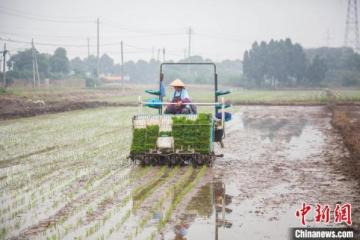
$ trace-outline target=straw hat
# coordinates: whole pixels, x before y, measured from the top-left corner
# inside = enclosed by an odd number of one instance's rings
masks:
[[[170,85],[170,86],[175,87],[185,87],[185,84],[179,79],[175,79]]]

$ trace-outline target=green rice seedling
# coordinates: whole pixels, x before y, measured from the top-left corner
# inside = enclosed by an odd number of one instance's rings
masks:
[[[159,210],[163,205],[166,200],[170,198],[174,191],[174,189],[179,189],[185,186],[187,182],[191,179],[192,174],[196,171],[192,168],[188,168],[186,172],[181,176],[175,184],[176,185],[171,185],[166,189],[165,190],[163,195],[159,200],[157,203],[155,203],[148,213],[143,217],[142,217],[140,222],[135,228],[134,232],[129,235],[127,239],[131,239],[137,236],[144,228],[146,224],[151,218],[155,212]]]
[[[148,240],[152,240],[155,239],[158,234],[164,227],[171,217],[172,213],[187,193],[191,191],[193,188],[199,181],[204,175],[206,173],[207,167],[205,166],[199,171],[193,171],[185,173],[186,177],[181,178],[177,183],[167,190],[168,195],[167,196],[173,195],[169,208],[167,208],[165,213],[163,217],[160,221],[157,226],[157,229],[149,235]],[[163,201],[159,204],[163,205]]]
[[[206,172],[207,168],[206,166],[203,166],[201,170],[197,173],[194,179],[190,179],[187,183],[182,186],[181,190],[179,189],[174,188],[174,192],[178,192],[173,199],[171,206],[166,212],[158,227],[159,230],[162,229],[169,220],[173,211],[181,201],[184,196],[189,192],[191,191],[191,190],[195,185],[203,176]]]
[[[97,207],[102,204],[100,203],[102,202],[113,197],[115,193],[118,194],[127,186],[131,183],[133,179],[140,179],[147,173],[148,173],[151,168],[147,167],[148,168],[139,168],[138,171],[133,172],[135,173],[129,173],[131,174],[124,177],[124,181],[120,180],[119,179],[120,185],[116,185],[112,190],[112,191],[107,194],[94,204],[91,205]],[[115,208],[111,209],[112,210],[104,214],[104,215],[101,222],[101,227],[103,227],[108,219],[110,218],[112,214],[116,213],[118,211],[128,203],[131,198],[131,194],[127,194],[117,205],[116,203]],[[70,224],[64,227],[70,227],[70,229],[77,229],[79,230],[79,227],[84,224],[83,223],[80,218],[78,222],[74,225]],[[85,233],[87,230],[89,236],[95,233],[91,231],[97,223],[96,223],[91,226],[91,227],[84,229]],[[79,231],[79,235],[83,236],[83,232]],[[61,235],[67,237],[66,234]]]
[[[186,149],[190,148],[195,150],[196,152],[205,153],[209,153],[211,144],[210,134],[211,130],[212,118],[211,114],[200,113],[196,120],[187,119],[186,117],[180,117],[174,116],[172,119],[173,123],[172,128],[172,135],[174,138],[175,149]]]
[[[154,149],[156,146],[156,142],[159,135],[159,126],[157,125],[150,125],[145,128],[136,129],[133,129],[133,138],[131,146],[131,153],[134,154],[142,153],[147,152],[151,149]]]

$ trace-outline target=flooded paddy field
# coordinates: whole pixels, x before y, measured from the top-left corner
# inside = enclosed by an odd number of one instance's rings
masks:
[[[225,148],[216,147],[217,153],[223,153],[225,157],[217,159],[212,167],[193,168],[189,167],[142,167],[131,164],[126,158],[131,140],[131,118],[136,112],[137,108],[104,108],[55,114],[0,122],[0,239],[240,239],[288,239],[289,227],[302,227],[301,219],[294,214],[301,208],[304,202],[314,207],[313,212],[306,217],[306,225],[319,227],[328,226],[346,226],[346,224],[335,224],[332,218],[329,224],[314,222],[315,204],[328,205],[332,208],[337,204],[352,203],[352,226],[358,230],[360,226],[360,181],[347,171],[354,163],[344,145],[340,134],[330,125],[331,113],[326,107],[270,106],[243,106],[232,109],[233,119],[227,126]]]

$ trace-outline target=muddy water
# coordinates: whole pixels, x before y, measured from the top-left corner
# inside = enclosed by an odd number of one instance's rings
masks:
[[[61,170],[39,178],[15,191],[8,189],[6,182],[2,182],[1,205],[0,227],[6,227],[5,238],[0,231],[0,238],[29,239],[135,239],[287,239],[289,227],[301,226],[300,219],[295,216],[295,212],[302,207],[303,201],[315,207],[317,203],[328,204],[333,209],[336,203],[351,203],[353,208],[352,215],[353,226],[359,230],[360,214],[359,180],[352,179],[352,165],[356,161],[349,161],[349,154],[344,147],[340,136],[330,125],[330,114],[323,107],[251,107],[233,108],[233,119],[227,126],[224,150],[216,145],[216,153],[224,153],[224,158],[217,159],[213,167],[194,169],[190,167],[178,168],[156,167],[143,168],[135,165],[122,164],[131,138],[126,138],[122,148],[113,139],[118,139],[118,133],[111,138],[107,137],[99,141],[97,135],[92,137],[93,144],[73,148],[59,149],[59,159]],[[113,122],[119,122],[118,115],[105,115],[114,117],[95,131],[99,134],[107,133]],[[35,162],[42,166],[55,163],[45,157],[33,156],[28,161]],[[306,218],[308,226],[329,226],[313,222],[313,212]],[[94,130],[92,126],[82,128],[80,136],[87,136]],[[119,128],[130,136],[126,120]],[[14,187],[17,180],[25,182],[21,177],[11,174]],[[93,155],[81,155],[88,148],[94,148]],[[88,112],[86,119],[93,119],[94,112]],[[26,174],[32,173],[37,168],[27,169]],[[123,119],[131,119],[132,111]],[[78,166],[83,171],[77,171],[73,166]],[[80,153],[70,159],[75,151]],[[49,127],[56,129],[51,123]]]
[[[225,143],[226,149],[216,149],[224,154],[224,158],[217,160],[211,172],[211,177],[205,180],[194,195],[182,209],[178,209],[164,232],[163,239],[289,239],[289,227],[301,227],[301,219],[295,216],[296,211],[302,207],[302,203],[310,204],[314,208],[306,218],[306,225],[318,227],[335,226],[344,226],[340,224],[335,224],[332,216],[329,224],[314,222],[314,216],[316,204],[329,204],[330,208],[334,209],[336,203],[342,204],[351,202],[353,227],[359,230],[360,222],[360,188],[357,181],[344,173],[341,169],[342,164],[348,160],[349,154],[344,147],[340,136],[330,125],[330,116],[325,107],[270,107],[249,106],[237,108],[232,121],[228,124]]]

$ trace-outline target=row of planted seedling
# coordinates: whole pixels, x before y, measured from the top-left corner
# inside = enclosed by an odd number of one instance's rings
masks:
[[[56,155],[52,154],[48,154],[43,157],[46,158],[51,159],[48,164],[49,168],[44,167],[42,165],[38,167],[39,171],[33,174],[39,175],[36,177],[31,177],[31,184],[24,185],[24,188],[16,189],[10,194],[7,191],[7,196],[4,196],[1,200],[2,204],[6,198],[12,202],[16,202],[16,199],[12,198],[13,197],[19,198],[20,194],[27,192],[27,189],[31,190],[40,188],[42,184],[43,185],[48,185],[52,181],[56,181],[60,178],[66,178],[69,176],[66,176],[68,170],[67,167],[71,169],[76,168],[78,164],[76,164],[82,162],[84,163],[91,164],[93,159],[98,155],[93,153],[93,151],[96,150],[95,145],[91,145],[81,149],[78,153],[71,152],[70,151],[65,151],[61,154],[57,153]],[[114,148],[113,143],[110,139],[110,142],[106,142],[101,144],[97,141],[97,147],[101,149],[101,158],[108,158],[110,154]],[[25,179],[15,179],[12,181],[21,182],[27,182],[28,176],[24,176]],[[24,175],[30,171],[23,171]],[[125,147],[119,147],[119,149],[125,149]],[[106,159],[106,163],[112,159]],[[44,173],[49,173],[45,176]],[[81,167],[84,167],[82,163]]]
[[[64,218],[62,222],[53,226],[53,227],[44,233],[45,236],[51,236],[55,235],[61,238],[65,237],[69,237],[74,238],[77,234],[77,229],[81,228],[85,223],[86,217],[91,213],[96,211],[97,207],[101,205],[101,203],[109,199],[113,198],[115,192],[116,193],[121,192],[129,185],[135,176],[140,177],[148,171],[142,171],[137,174],[128,176],[127,174],[121,177],[117,173],[116,178],[112,183],[106,182],[101,185],[102,189],[95,189],[98,191],[93,191],[93,193],[89,193],[88,197],[81,207],[72,209],[72,215],[67,218]]]
[[[124,222],[124,218],[121,218],[119,222],[115,225],[115,229],[113,228],[106,234],[101,234],[95,239],[102,239],[103,236],[105,236],[105,239],[109,239],[113,238],[115,239],[120,238],[124,239],[128,238],[131,239],[139,235],[143,230],[146,224],[152,217],[154,213],[165,206],[165,202],[168,200],[173,190],[173,186],[184,186],[185,179],[189,179],[192,174],[194,170],[192,168],[188,168],[185,173],[180,176],[176,175],[175,182],[170,181],[166,182],[168,183],[165,187],[158,190],[158,192],[164,193],[160,196],[154,196],[154,198],[150,198],[148,201],[151,205],[149,212],[146,212],[137,216],[131,215],[133,219],[128,221],[125,228],[132,230],[131,232],[124,233],[125,229],[121,228]],[[131,223],[135,223],[135,225],[131,226],[130,222]],[[114,234],[119,232],[121,234]]]
[[[81,234],[75,236],[71,234],[71,238],[80,239],[91,239],[89,238],[97,239],[101,239],[105,237],[105,236],[109,237],[113,233],[117,231],[127,219],[131,216],[131,212],[135,211],[142,204],[140,203],[146,199],[144,197],[140,197],[140,195],[149,195],[159,186],[169,178],[173,177],[175,173],[179,169],[168,171],[165,167],[161,169],[152,177],[147,176],[143,179],[139,178],[135,181],[136,185],[130,186],[128,187],[135,187],[135,188],[123,196],[118,199],[112,208],[108,209],[108,211],[104,212],[100,220],[98,220],[88,226],[78,230],[76,232]],[[134,205],[132,199],[137,198],[136,202],[139,203]],[[146,184],[142,184],[142,183],[146,180]]]
[[[135,211],[139,207],[141,203],[146,198],[137,198],[136,202],[139,204],[134,204],[134,197],[139,196],[143,194],[148,195],[155,190],[157,185],[160,185],[160,182],[164,182],[168,178],[173,175],[175,171],[168,172],[165,167],[161,168],[153,177],[146,176],[146,178],[139,178],[134,181],[135,184],[132,184],[133,190],[129,190],[125,195],[118,199],[119,201],[113,207],[103,214],[101,220],[96,221],[92,224],[90,226],[86,226],[83,231],[78,231],[81,233],[76,237],[80,238],[84,238],[88,239],[98,232],[101,228],[101,233],[104,234],[108,231],[113,232],[115,228],[109,224],[107,224],[118,220],[113,218],[116,217],[123,220],[122,213],[127,216],[129,211]],[[143,184],[145,179],[147,184]],[[130,206],[128,203],[131,201]],[[154,171],[154,169],[151,170]]]
[[[106,150],[111,149],[116,147],[121,148],[120,141],[113,141],[119,139],[114,133],[114,136],[94,139],[90,139],[85,143],[79,146],[69,146],[62,148],[55,149],[50,152],[28,157],[24,161],[26,160],[26,164],[23,164],[23,167],[19,167],[18,172],[23,176],[16,178],[16,173],[8,171],[7,176],[6,182],[8,186],[12,189],[17,190],[29,177],[33,178],[31,180],[33,181],[45,174],[50,172],[51,173],[50,169],[43,169],[47,167],[52,168],[57,162],[59,165],[74,164],[81,160],[87,161],[87,157],[91,157],[91,153],[95,153],[99,150],[105,153],[104,151],[104,147],[108,147]],[[21,181],[23,177],[25,179]],[[18,188],[17,185],[21,185]],[[15,185],[12,187],[10,186]]]
[[[49,146],[49,143],[60,146],[73,143],[85,138],[93,138],[102,133],[108,131],[110,127],[120,130],[130,124],[126,115],[130,115],[130,111],[129,113],[117,111],[111,111],[112,114],[107,114],[110,112],[98,111],[94,111],[83,114],[64,114],[65,117],[50,118],[50,119],[44,116],[40,117],[35,121],[30,119],[16,123],[0,126],[0,131],[3,137],[0,141],[7,153],[12,154],[11,157],[19,155],[19,147],[36,147],[35,149],[43,149]],[[24,151],[25,154],[33,151],[34,149],[30,149],[29,151]],[[0,157],[0,161],[6,156],[4,155]],[[37,143],[35,146],[33,143],[34,139]],[[90,113],[92,117],[88,117]]]
[[[185,195],[186,195],[203,175],[206,171],[206,167],[203,167],[201,170],[197,169],[189,168],[185,173],[176,183],[171,185],[166,189],[165,193],[155,205],[151,209],[145,217],[143,217],[139,225],[135,229],[126,239],[132,239],[138,236],[143,239],[147,236],[140,235],[144,229],[146,225],[155,213],[161,208],[163,213],[161,219],[158,220],[157,226],[153,232],[147,230],[146,234],[148,234],[147,238],[154,238],[156,235],[163,227],[168,221],[171,216],[172,212]]]
[[[44,197],[44,193],[41,198],[42,199],[46,199]],[[50,212],[52,211],[48,211],[46,212]],[[117,153],[113,154],[116,155],[116,154]],[[110,161],[112,160],[110,159],[109,159]],[[71,201],[71,199],[68,200]],[[33,203],[35,202],[33,201],[32,201]],[[26,207],[27,206],[23,207],[26,208]],[[56,177],[55,180],[56,182]],[[94,156],[96,156],[95,154]],[[48,199],[47,198],[47,200],[48,200]],[[60,199],[60,201],[61,201],[61,200]],[[66,200],[65,201],[66,203]],[[56,205],[56,204],[55,203],[55,205]],[[31,205],[30,204],[30,206],[31,206]]]

